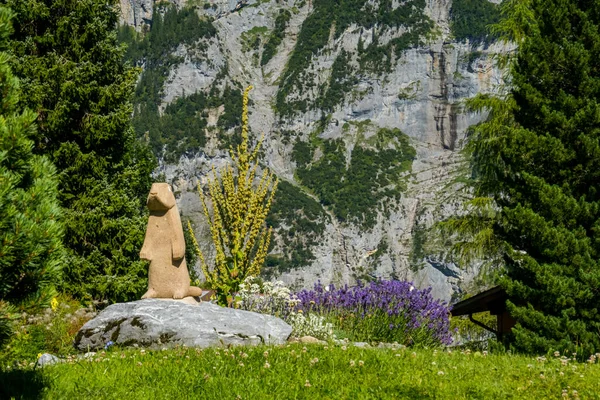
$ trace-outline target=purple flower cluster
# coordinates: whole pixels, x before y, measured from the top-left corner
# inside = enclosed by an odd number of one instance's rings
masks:
[[[314,312],[324,315],[334,316],[333,320],[342,329],[346,328],[356,332],[362,332],[362,340],[384,341],[397,341],[404,344],[450,344],[452,340],[449,325],[450,309],[447,304],[433,298],[430,288],[423,290],[416,289],[411,282],[379,280],[364,285],[360,283],[354,287],[345,286],[337,289],[332,285],[324,286],[320,283],[316,284],[313,290],[303,290],[297,293],[299,301],[297,308],[306,313]],[[365,335],[371,336],[365,339]]]

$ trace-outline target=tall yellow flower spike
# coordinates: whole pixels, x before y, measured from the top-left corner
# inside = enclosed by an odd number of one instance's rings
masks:
[[[51,307],[52,311],[56,311],[58,307],[58,301],[56,297],[53,297],[51,301]]]
[[[265,168],[257,186],[253,186],[258,166],[258,155],[264,136],[261,137],[255,149],[250,153],[248,147],[248,95],[253,86],[245,88],[243,96],[242,127],[242,140],[236,149],[230,148],[232,164],[225,167],[219,173],[213,168],[213,177],[208,183],[208,200],[199,185],[198,189],[204,212],[209,224],[212,240],[216,250],[214,267],[209,267],[195,237],[190,223],[188,221],[188,229],[192,235],[194,248],[200,259],[202,270],[207,280],[216,291],[218,303],[225,306],[232,301],[232,294],[238,290],[239,286],[246,277],[258,275],[263,264],[269,247],[272,230],[266,227],[265,221],[273,200],[278,182],[274,174]],[[212,214],[209,210],[208,202],[209,198],[212,205]]]

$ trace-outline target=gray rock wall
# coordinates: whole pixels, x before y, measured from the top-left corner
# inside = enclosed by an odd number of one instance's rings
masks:
[[[476,268],[459,269],[425,257],[416,266],[413,258],[415,231],[428,229],[435,221],[459,211],[462,197],[457,195],[460,187],[452,182],[463,162],[458,150],[463,147],[467,128],[486,116],[465,111],[464,100],[477,94],[493,92],[503,81],[503,73],[496,68],[492,56],[510,50],[500,43],[476,47],[468,43],[457,43],[451,39],[449,24],[450,0],[428,0],[425,12],[436,24],[435,32],[426,45],[404,51],[390,72],[364,74],[331,115],[330,121],[319,136],[325,139],[343,139],[347,147],[347,158],[360,138],[368,138],[380,128],[398,128],[408,135],[417,155],[410,174],[406,177],[407,189],[401,197],[385,200],[396,207],[387,215],[379,213],[375,226],[369,230],[331,218],[319,243],[311,248],[316,258],[307,267],[281,274],[281,279],[297,287],[312,286],[316,281],[340,283],[354,282],[358,271],[366,271],[370,276],[410,279],[420,286],[433,286],[435,296],[448,300],[476,276]],[[198,12],[214,18],[219,37],[209,46],[207,59],[199,62],[186,55],[186,49],[183,45],[176,51],[186,60],[171,72],[164,90],[164,106],[178,97],[211,86],[220,68],[226,65],[229,79],[256,88],[250,93],[253,104],[250,117],[251,131],[265,133],[264,163],[281,178],[295,184],[296,165],[292,158],[293,142],[284,143],[280,131],[287,130],[297,131],[299,139],[306,141],[324,112],[315,109],[281,120],[275,113],[273,106],[279,85],[303,22],[312,11],[311,2],[288,0],[261,2],[250,0],[249,5],[236,12],[231,12],[236,3],[215,1],[212,8],[199,7]],[[210,139],[202,154],[183,156],[177,165],[161,164],[159,172],[174,184],[182,213],[196,221],[200,240],[207,244],[210,239],[195,189],[198,182],[204,183],[209,169],[227,163],[228,155],[216,147],[216,138]],[[274,57],[264,67],[259,65],[255,51],[244,48],[243,35],[258,26],[273,29],[275,17],[281,8],[289,9],[292,15],[285,36]],[[336,55],[343,49],[356,55],[359,39],[368,42],[372,32],[351,25],[337,39],[331,38],[326,48],[311,60],[317,86],[327,84]],[[149,0],[122,0],[123,21],[137,25],[147,14]],[[381,241],[388,243],[388,248],[376,261],[371,258]],[[314,100],[317,94],[314,88],[292,96]],[[390,31],[381,40],[389,40],[402,33]],[[219,110],[210,110],[209,121],[218,119]],[[278,243],[274,252],[285,252],[284,244]],[[358,129],[355,125],[362,122],[367,127]]]

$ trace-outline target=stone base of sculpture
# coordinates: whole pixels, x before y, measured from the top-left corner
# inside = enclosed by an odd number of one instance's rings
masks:
[[[147,299],[126,303],[121,303],[110,305],[82,327],[76,335],[75,346],[79,351],[93,351],[102,349],[110,342],[116,345],[155,348],[166,348],[182,345],[190,347],[204,347],[236,345],[281,344],[285,343],[292,331],[292,327],[282,320],[273,316],[218,306],[209,302],[202,302],[196,305],[187,304],[183,301],[177,301],[157,299]]]

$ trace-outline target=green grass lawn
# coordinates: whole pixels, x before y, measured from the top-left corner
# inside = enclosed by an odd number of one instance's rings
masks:
[[[123,350],[117,349],[86,359],[35,369],[30,368],[7,370],[0,373],[0,398],[95,399],[316,399],[386,399],[403,398],[426,399],[430,398],[453,399],[542,399],[563,398],[600,399],[600,363],[579,363],[557,357],[544,358],[439,350],[386,349],[292,344],[279,347],[268,347],[217,349],[181,349],[154,351],[133,349]]]

